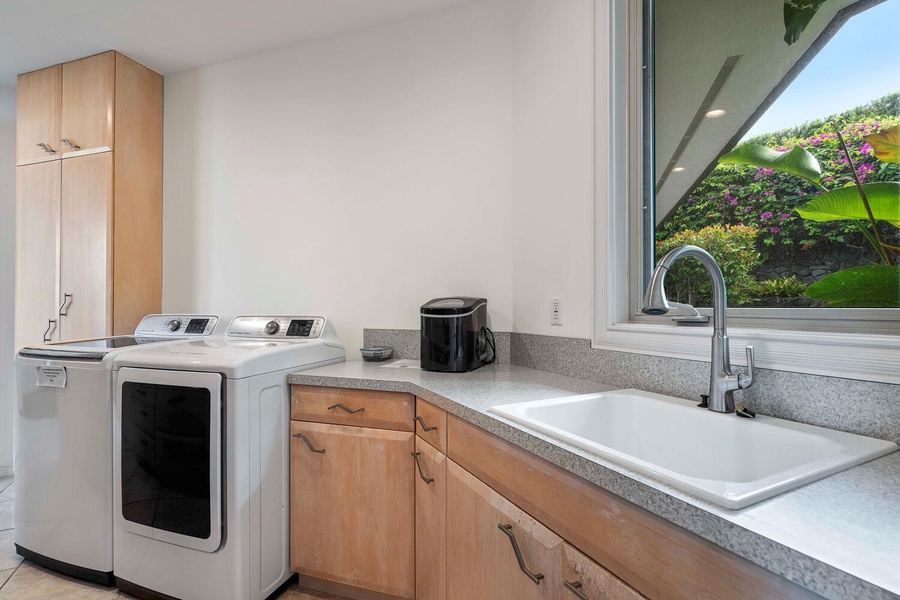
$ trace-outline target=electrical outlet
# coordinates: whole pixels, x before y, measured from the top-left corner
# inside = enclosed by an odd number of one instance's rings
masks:
[[[563,325],[563,298],[551,298],[551,325],[559,326]]]

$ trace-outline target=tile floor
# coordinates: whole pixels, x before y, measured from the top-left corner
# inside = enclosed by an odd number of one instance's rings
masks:
[[[12,477],[0,478],[0,600],[87,600],[128,599],[133,597],[115,588],[109,588],[77,580],[43,568],[23,559],[15,553],[13,537],[13,513],[15,485]],[[292,585],[279,596],[278,600],[341,600],[337,597],[303,590],[296,585]]]

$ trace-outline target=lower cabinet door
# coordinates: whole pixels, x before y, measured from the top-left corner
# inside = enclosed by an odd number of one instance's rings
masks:
[[[453,462],[447,461],[447,564],[448,596],[450,600],[490,599],[495,600],[561,600],[563,588],[562,576],[563,540],[534,519]]]
[[[421,438],[416,437],[416,457],[410,458],[416,489],[416,600],[447,600],[446,530],[447,506],[447,457]]]
[[[565,557],[564,574],[565,600],[647,600],[643,596],[607,570],[567,543],[564,546]]]
[[[297,421],[291,422],[291,568],[299,574],[403,598],[415,598],[415,481],[410,472],[411,454],[414,450],[414,433]]]

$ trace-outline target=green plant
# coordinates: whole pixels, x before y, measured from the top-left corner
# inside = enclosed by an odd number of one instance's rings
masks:
[[[794,275],[783,276],[768,280],[757,280],[753,290],[754,294],[760,298],[795,298],[801,296],[809,286]]]
[[[852,177],[852,182],[829,190],[823,184],[822,170],[817,159],[806,149],[796,146],[787,151],[770,149],[756,144],[743,144],[720,158],[721,163],[748,165],[798,176],[825,191],[795,209],[804,220],[825,223],[848,221],[855,226],[874,250],[880,264],[843,270],[828,275],[806,290],[807,297],[841,307],[900,307],[900,267],[896,264],[900,256],[900,248],[886,242],[884,227],[900,227],[900,182],[864,183],[863,175],[874,168],[864,169],[858,167],[845,139],[845,133],[835,124],[831,138],[836,138]],[[876,158],[889,163],[898,161],[897,140],[900,135],[900,126],[896,126],[864,135],[866,149],[860,153],[865,154],[873,147]],[[821,133],[819,139],[825,140],[828,133]]]
[[[741,305],[753,299],[755,282],[750,272],[760,264],[760,255],[756,248],[757,228],[745,226],[717,226],[704,227],[698,231],[686,230],[656,243],[656,259],[660,259],[671,250],[684,245],[695,245],[707,250],[716,260],[723,271],[728,291],[729,305]],[[666,276],[666,287],[670,299],[696,306],[711,306],[712,292],[711,280],[699,262],[692,260],[677,262]]]

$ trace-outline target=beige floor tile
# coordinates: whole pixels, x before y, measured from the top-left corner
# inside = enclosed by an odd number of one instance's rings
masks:
[[[0,492],[0,501],[13,501],[15,492],[15,483],[13,483]]]
[[[14,527],[14,502],[0,502],[0,531],[11,529]]]
[[[17,569],[13,568],[12,569],[0,570],[0,588],[2,588],[5,583],[13,573]],[[2,594],[2,591],[0,591],[0,594]]]
[[[104,600],[115,599],[119,593],[117,589],[103,587],[69,578],[34,565],[26,561],[19,566],[0,590],[0,600],[43,600],[52,598],[56,600]]]
[[[14,544],[14,530],[10,529],[5,531],[0,532],[0,570],[14,569],[23,561],[22,557],[16,554]]]

